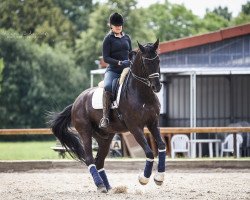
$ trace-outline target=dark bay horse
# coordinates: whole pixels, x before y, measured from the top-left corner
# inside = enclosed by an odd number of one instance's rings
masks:
[[[146,155],[146,164],[143,173],[139,175],[139,182],[144,185],[148,183],[150,177],[152,172],[154,157],[153,153],[144,135],[143,129],[146,126],[154,137],[158,147],[158,169],[154,177],[155,184],[161,185],[164,181],[165,163],[166,152],[165,145],[160,135],[158,125],[160,109],[160,104],[155,92],[159,92],[161,88],[160,79],[160,69],[159,65],[160,61],[157,52],[159,44],[159,39],[153,44],[148,42],[145,46],[138,43],[139,50],[133,55],[132,63],[130,69],[126,82],[123,86],[119,106],[116,111],[111,109],[110,118],[110,126],[104,130],[98,127],[99,122],[102,117],[102,110],[93,109],[92,104],[92,95],[96,88],[90,88],[81,93],[76,99],[74,103],[66,107],[62,112],[52,114],[50,121],[50,126],[54,134],[65,148],[69,150],[74,158],[83,162],[87,165],[99,192],[107,192],[111,187],[104,169],[104,161],[109,151],[110,144],[115,133],[120,133],[130,131],[143,149]],[[92,137],[95,138],[98,144],[98,150],[96,158],[93,157],[92,150]],[[122,119],[119,118],[117,113],[122,114]],[[69,128],[73,126],[77,132]],[[106,137],[102,137],[104,134]]]

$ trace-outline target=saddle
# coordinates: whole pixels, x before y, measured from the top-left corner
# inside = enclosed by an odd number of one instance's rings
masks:
[[[122,73],[119,79],[114,79],[112,83],[112,93],[114,98],[112,99],[114,100],[112,103],[111,109],[113,109],[118,108],[120,99],[121,91],[123,84],[127,75],[129,71],[129,68],[125,68]],[[102,80],[98,85],[98,86],[94,92],[92,98],[92,107],[95,109],[103,109],[103,97],[104,83]]]

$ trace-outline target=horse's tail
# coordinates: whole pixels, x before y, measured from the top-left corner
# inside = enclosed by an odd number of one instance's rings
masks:
[[[70,129],[71,121],[71,112],[73,105],[72,103],[71,105],[67,106],[62,112],[58,113],[50,113],[49,116],[49,121],[48,123],[54,135],[58,138],[62,145],[67,151],[70,155],[73,158],[80,161],[85,162],[85,153],[84,148],[82,142],[81,144],[80,136],[72,131],[72,129]]]

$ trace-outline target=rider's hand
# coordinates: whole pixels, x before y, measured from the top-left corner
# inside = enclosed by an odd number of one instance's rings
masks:
[[[124,67],[129,67],[130,65],[130,61],[128,60],[123,60],[125,61],[121,61],[121,66]]]

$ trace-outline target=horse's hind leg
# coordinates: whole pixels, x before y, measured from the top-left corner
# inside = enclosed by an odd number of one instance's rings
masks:
[[[96,138],[98,145],[98,150],[95,161],[98,172],[102,179],[107,190],[113,189],[112,188],[109,183],[104,167],[104,162],[107,155],[109,151],[111,142],[114,135],[115,134],[110,134],[108,138],[109,139],[103,139],[99,137]]]
[[[157,144],[158,148],[158,168],[157,172],[154,177],[154,180],[157,185],[162,185],[163,181],[164,181],[165,167],[166,150],[166,146],[161,137],[159,129],[157,125],[158,125],[158,123],[157,121],[149,125],[148,126],[149,131],[150,131],[154,138]]]
[[[93,159],[92,146],[92,128],[90,127],[88,128],[84,127],[75,125],[75,127],[79,134],[81,135],[83,144],[85,149],[85,160],[86,164],[88,167],[88,169],[92,176],[95,184],[96,185],[99,192],[106,193],[107,191],[102,179],[99,174],[96,167],[94,157]],[[88,127],[88,125],[86,126]]]

